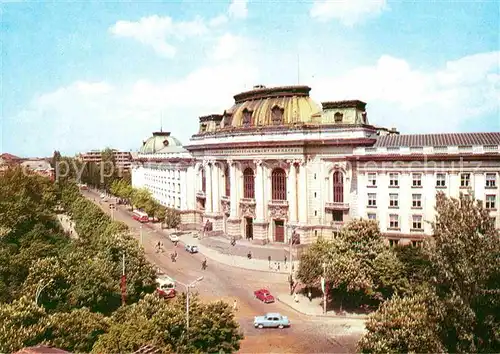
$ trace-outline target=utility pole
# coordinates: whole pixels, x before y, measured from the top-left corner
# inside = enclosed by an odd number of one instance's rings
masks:
[[[189,316],[190,298],[190,294],[189,289],[193,287],[194,287],[195,284],[203,280],[203,275],[192,282],[188,284],[185,284],[181,282],[177,281],[176,282],[185,287],[186,291],[186,328],[189,329]]]
[[[326,262],[323,262],[323,276],[321,280],[321,284],[323,293],[323,314],[326,314],[326,303],[327,299],[326,294]]]

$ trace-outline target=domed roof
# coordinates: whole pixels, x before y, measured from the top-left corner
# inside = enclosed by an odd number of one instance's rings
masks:
[[[228,110],[224,114],[224,127],[262,126],[277,125],[285,125],[299,123],[307,123],[313,121],[313,116],[320,114],[322,108],[309,97],[310,87],[304,86],[290,86],[267,88],[263,86],[256,86],[253,91],[244,92],[234,96],[235,104]]]
[[[165,152],[173,152],[180,151],[184,150],[180,141],[176,138],[170,135],[170,132],[154,132],[153,136],[144,141],[142,146],[139,151],[139,153],[144,154],[149,154]]]

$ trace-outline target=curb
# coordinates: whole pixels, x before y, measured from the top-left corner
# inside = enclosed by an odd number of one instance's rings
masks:
[[[315,314],[307,313],[297,309],[288,303],[282,300],[278,297],[276,297],[276,300],[285,305],[296,312],[306,316],[314,317],[327,318],[343,319],[362,320],[367,320],[368,316],[357,317],[353,316],[347,316],[333,315]]]

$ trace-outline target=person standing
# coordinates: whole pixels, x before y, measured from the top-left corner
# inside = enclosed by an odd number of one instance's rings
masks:
[[[284,258],[284,262],[286,266],[287,263],[287,256],[285,253]]]
[[[237,310],[237,303],[236,298],[233,302],[233,311],[236,312]]]
[[[312,302],[312,293],[310,289],[308,291],[308,297],[310,302]]]
[[[268,259],[269,265],[269,269],[271,269],[271,257],[269,254]]]

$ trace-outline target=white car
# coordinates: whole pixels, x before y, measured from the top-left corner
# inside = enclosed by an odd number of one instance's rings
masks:
[[[171,234],[168,236],[171,241],[174,242],[178,242],[180,239],[178,235],[176,234]]]

